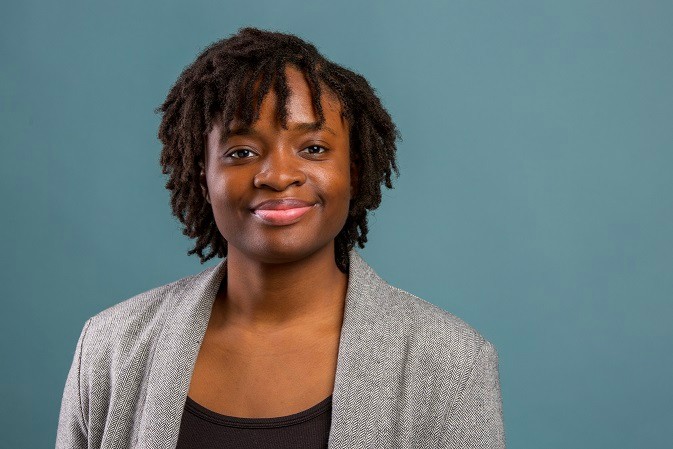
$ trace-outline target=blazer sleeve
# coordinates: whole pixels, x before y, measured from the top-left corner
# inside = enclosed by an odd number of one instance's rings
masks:
[[[498,356],[495,347],[486,340],[479,351],[474,365],[462,393],[451,403],[446,418],[446,426],[440,447],[453,449],[464,448],[493,448],[502,449],[506,447],[503,421],[502,404],[498,368]]]
[[[86,414],[82,402],[80,377],[81,367],[81,361],[85,337],[91,321],[90,318],[84,325],[77,343],[74,356],[66,381],[62,399],[58,424],[56,443],[56,449],[79,449],[88,447],[88,435]]]

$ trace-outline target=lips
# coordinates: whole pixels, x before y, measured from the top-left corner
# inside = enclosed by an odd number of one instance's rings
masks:
[[[296,198],[282,198],[280,199],[274,199],[266,200],[256,204],[256,205],[251,208],[256,211],[259,210],[285,210],[295,208],[308,207],[312,206],[316,203],[303,200]]]
[[[283,225],[287,225],[295,223],[300,220],[302,216],[311,210],[317,204],[295,198],[282,198],[284,199],[267,200],[257,204],[252,209],[253,214],[266,224],[278,226]]]

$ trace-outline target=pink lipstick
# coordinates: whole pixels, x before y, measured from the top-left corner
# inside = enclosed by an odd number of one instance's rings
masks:
[[[280,198],[282,199],[267,200],[257,204],[252,209],[252,213],[261,220],[267,224],[279,226],[293,224],[300,220],[301,217],[312,209],[317,204],[296,198]]]

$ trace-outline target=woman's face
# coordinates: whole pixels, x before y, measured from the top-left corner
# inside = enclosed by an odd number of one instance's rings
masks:
[[[317,118],[312,107],[309,87],[302,73],[289,65],[285,72],[290,93],[287,105],[287,129],[283,129],[276,118],[276,95],[272,89],[262,101],[259,120],[246,129],[234,120],[230,134],[223,141],[221,123],[216,123],[208,135],[205,161],[206,167],[202,182],[206,187],[218,230],[228,242],[228,252],[238,251],[253,259],[268,263],[280,263],[298,260],[330,245],[343,227],[347,219],[350,199],[354,191],[356,171],[350,160],[348,124],[341,118],[341,106],[338,100],[327,92],[323,92],[322,103],[325,119],[324,126],[316,127]],[[258,205],[268,200],[283,200],[294,199],[302,202],[279,205]]]

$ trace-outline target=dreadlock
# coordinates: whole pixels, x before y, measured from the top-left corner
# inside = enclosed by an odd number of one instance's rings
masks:
[[[211,44],[182,72],[163,103],[154,111],[163,115],[157,136],[163,144],[160,160],[163,173],[169,175],[166,187],[171,193],[170,201],[173,213],[184,226],[183,234],[196,240],[194,248],[188,251],[188,255],[197,254],[202,263],[216,256],[225,257],[227,253],[227,242],[218,231],[212,210],[200,188],[199,176],[204,165],[205,137],[212,129],[214,120],[222,120],[224,133],[229,132],[232,121],[236,118],[248,127],[258,119],[263,99],[272,88],[277,96],[276,114],[282,126],[287,129],[287,101],[289,94],[284,68],[291,64],[305,74],[311,93],[311,100],[320,124],[325,121],[320,99],[324,86],[336,95],[341,103],[343,116],[350,125],[350,156],[358,169],[359,177],[355,195],[350,203],[347,221],[335,240],[335,260],[340,270],[347,274],[349,262],[348,253],[355,243],[363,249],[368,238],[367,211],[376,209],[381,203],[381,183],[392,189],[391,175],[393,171],[399,176],[395,158],[398,132],[390,116],[365,78],[328,60],[320,54],[314,46],[293,35],[242,27],[237,34]]]

